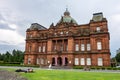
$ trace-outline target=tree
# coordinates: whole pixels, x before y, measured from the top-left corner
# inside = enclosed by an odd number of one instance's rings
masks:
[[[13,62],[11,63],[17,62],[22,63],[24,58],[24,52],[19,50],[15,50],[15,49],[11,52],[13,53],[11,53],[7,51],[6,53],[2,54],[0,52],[0,61],[9,62]]]
[[[6,62],[11,62],[11,54],[7,51],[5,55],[4,54],[4,58],[3,61]]]
[[[118,53],[115,57],[118,63],[119,61],[120,63],[120,53]]]

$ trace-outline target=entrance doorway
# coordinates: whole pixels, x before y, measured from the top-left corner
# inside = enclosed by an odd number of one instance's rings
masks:
[[[52,66],[55,66],[55,58],[52,58]]]
[[[68,64],[68,59],[69,58],[65,57],[65,66],[69,65]]]
[[[57,59],[57,63],[60,67],[62,64],[62,59],[63,58],[59,57]]]

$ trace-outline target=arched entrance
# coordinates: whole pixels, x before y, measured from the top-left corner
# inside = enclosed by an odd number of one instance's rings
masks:
[[[57,63],[60,67],[62,64],[62,59],[63,58],[59,57],[57,59]]]
[[[68,59],[69,58],[65,57],[65,66],[69,65],[68,64]]]
[[[55,66],[55,58],[52,58],[52,66]]]

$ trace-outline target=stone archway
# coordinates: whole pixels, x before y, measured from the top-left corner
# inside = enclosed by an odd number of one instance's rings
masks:
[[[59,57],[57,59],[57,63],[60,67],[62,64],[62,59],[63,58]]]
[[[69,65],[68,64],[68,59],[69,58],[65,57],[65,66]]]
[[[52,66],[55,66],[55,58],[53,56],[52,61]]]

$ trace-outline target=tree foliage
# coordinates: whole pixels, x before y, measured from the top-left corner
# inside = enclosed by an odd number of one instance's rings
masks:
[[[18,62],[22,63],[24,59],[24,52],[19,50],[15,50],[15,48],[11,53],[7,51],[8,52],[1,54],[0,52],[0,61],[7,62]]]
[[[119,61],[120,63],[120,53],[118,53],[115,57],[118,63]]]

